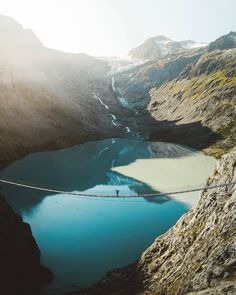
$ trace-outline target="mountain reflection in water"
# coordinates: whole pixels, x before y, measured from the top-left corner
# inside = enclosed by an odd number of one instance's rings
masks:
[[[187,212],[189,208],[183,203],[172,199],[167,196],[150,198],[117,198],[100,198],[78,197],[61,194],[54,194],[15,187],[8,185],[2,185],[3,194],[16,211],[22,214],[25,221],[31,224],[34,235],[41,250],[43,264],[51,268],[55,275],[54,284],[47,289],[48,294],[58,294],[75,288],[88,286],[98,280],[109,270],[127,265],[137,259],[144,249],[148,247],[156,237],[170,228],[180,216]],[[112,170],[117,167],[126,166],[140,159],[171,159],[185,158],[197,152],[189,148],[173,144],[148,142],[129,139],[111,139],[97,142],[91,142],[67,149],[50,152],[32,154],[12,164],[0,173],[1,177],[12,179],[24,183],[66,191],[76,192],[97,193],[101,195],[115,195],[117,189],[121,195],[139,196],[137,194],[160,193],[147,184]],[[148,169],[145,173],[149,173]]]

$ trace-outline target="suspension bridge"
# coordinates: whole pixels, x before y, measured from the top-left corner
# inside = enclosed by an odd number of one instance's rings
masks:
[[[102,198],[142,198],[140,197],[147,198],[158,197],[175,195],[188,193],[193,192],[204,191],[213,189],[218,188],[232,186],[236,184],[236,181],[209,186],[200,187],[196,188],[189,189],[176,191],[172,191],[161,193],[140,194],[134,195],[124,195],[120,194],[120,190],[115,190],[115,194],[110,194],[112,193],[106,194],[101,194],[97,193],[91,194],[84,192],[77,192],[60,190],[55,188],[49,188],[40,186],[36,186],[28,184],[2,178],[0,178],[0,183],[5,184],[11,185],[12,186],[24,188],[38,191],[51,193],[58,194],[70,195],[80,197]]]

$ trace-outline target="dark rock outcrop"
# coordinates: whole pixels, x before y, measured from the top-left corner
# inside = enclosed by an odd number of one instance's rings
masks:
[[[109,273],[99,282],[87,290],[82,290],[71,294],[77,295],[135,295],[184,295],[223,294],[232,295],[236,293],[236,246],[235,242],[236,230],[236,184],[225,187],[217,187],[213,189],[204,190],[196,206],[181,218],[174,227],[158,238],[143,254],[138,262],[126,268],[115,270]],[[219,185],[225,183],[236,182],[236,148],[233,151],[223,157],[217,164],[214,173],[207,181],[206,187]]]
[[[4,198],[0,194],[0,294],[7,295],[25,295],[50,283],[52,279],[52,275],[51,272],[40,264],[40,251],[32,235],[31,229],[29,224],[23,222],[21,216],[13,212],[12,208],[7,203]]]

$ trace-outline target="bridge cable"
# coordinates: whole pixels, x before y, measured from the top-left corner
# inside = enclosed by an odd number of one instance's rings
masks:
[[[21,187],[34,190],[47,192],[52,193],[70,195],[81,197],[87,197],[114,198],[131,198],[144,197],[146,198],[150,197],[154,197],[167,196],[180,194],[193,192],[209,190],[211,189],[230,186],[236,184],[236,181],[234,182],[225,183],[211,186],[198,188],[179,191],[175,191],[163,193],[140,194],[136,195],[108,195],[92,194],[76,192],[67,191],[59,190],[60,189],[47,188],[39,186],[34,186],[26,184],[21,183],[17,181],[12,181],[5,179],[0,178],[0,182],[18,187]]]

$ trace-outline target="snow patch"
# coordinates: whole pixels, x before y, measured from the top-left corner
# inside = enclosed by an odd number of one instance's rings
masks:
[[[155,44],[160,45],[164,45],[168,44],[172,42],[171,40],[160,40],[162,41],[155,40]]]
[[[205,47],[209,44],[207,43],[200,43],[192,41],[183,41],[182,43],[182,47],[186,50],[188,50],[198,48]]]

